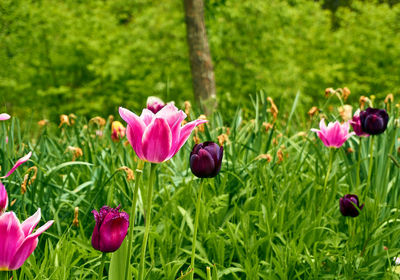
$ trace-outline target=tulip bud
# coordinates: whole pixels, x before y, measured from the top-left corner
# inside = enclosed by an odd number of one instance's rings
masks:
[[[366,137],[370,135],[362,130],[362,127],[360,117],[360,110],[358,109],[355,113],[352,119],[351,121],[350,119],[350,123],[356,135],[362,137]]]
[[[389,118],[388,114],[387,113],[384,109],[368,108],[364,111],[361,111],[360,114],[361,127],[364,132],[373,135],[381,134],[382,133],[386,130]]]
[[[0,181],[0,215],[5,211],[8,205],[8,196],[5,188],[3,184]]]
[[[92,244],[93,248],[102,252],[113,252],[117,250],[121,245],[127,234],[128,229],[129,225],[129,215],[125,212],[119,212],[120,206],[114,209],[107,206],[103,206],[98,213],[95,209],[92,212],[96,222],[92,237]]]
[[[357,217],[364,206],[364,204],[363,203],[360,207],[359,201],[357,195],[349,194],[347,194],[339,200],[340,210],[343,216],[346,216]]]
[[[159,98],[154,96],[149,96],[147,100],[147,108],[155,114],[159,111],[164,107],[165,107],[165,103]]]
[[[117,121],[113,121],[111,126],[112,132],[111,137],[113,141],[118,141],[124,137],[125,137],[126,129],[122,124],[121,122]]]
[[[223,154],[223,147],[216,144],[217,143],[207,141],[203,143],[197,144],[194,147],[190,155],[190,166],[192,173],[196,176],[200,178],[208,178],[215,177],[219,173],[221,166]]]

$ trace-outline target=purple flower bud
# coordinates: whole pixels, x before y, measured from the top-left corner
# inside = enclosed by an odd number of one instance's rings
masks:
[[[98,213],[95,209],[92,212],[96,222],[92,237],[92,244],[93,248],[102,252],[113,252],[117,250],[121,245],[127,233],[129,225],[129,215],[125,212],[119,212],[120,206],[115,209],[107,206],[103,206]]]
[[[386,130],[389,118],[389,117],[387,113],[384,109],[368,108],[364,111],[360,111],[360,117],[361,125],[363,132],[373,135],[381,134],[382,133]]]
[[[361,211],[364,206],[364,204],[363,203],[360,207],[359,202],[357,195],[351,194],[347,194],[339,200],[340,210],[343,216],[347,216],[356,217],[359,215],[359,210]]]
[[[205,143],[196,144],[193,149],[190,156],[190,166],[192,173],[196,176],[200,178],[208,178],[215,177],[219,173],[221,166],[223,155],[223,147],[218,145],[213,142],[203,142]]]
[[[352,119],[351,121],[350,119],[350,123],[353,129],[357,136],[364,137],[370,136],[368,135],[370,134],[365,133],[362,129],[360,117],[360,110],[358,109],[355,113]]]
[[[159,98],[158,97],[150,96],[147,100],[147,108],[155,114],[163,108],[164,108],[166,104]]]

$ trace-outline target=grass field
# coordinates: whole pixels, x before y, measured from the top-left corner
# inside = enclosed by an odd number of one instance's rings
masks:
[[[393,103],[374,100],[374,107],[386,108],[390,117],[387,130],[381,135],[362,138],[353,135],[340,149],[327,149],[311,129],[317,127],[322,114],[330,121],[341,120],[338,108],[341,104],[335,95],[321,101],[319,114],[309,116],[296,106],[302,95],[297,95],[293,102],[280,110],[275,122],[265,95],[259,94],[253,102],[254,108],[252,119],[243,119],[239,108],[231,123],[225,123],[219,113],[213,114],[203,131],[197,131],[171,160],[157,165],[153,194],[152,220],[145,261],[147,279],[190,279],[190,262],[196,205],[200,180],[191,173],[189,166],[189,155],[194,145],[194,135],[202,141],[218,141],[218,136],[224,134],[224,156],[221,171],[217,177],[206,179],[200,203],[195,270],[195,279],[399,279],[400,270],[393,260],[400,252],[400,193],[398,140],[399,110]],[[93,249],[90,242],[95,222],[91,211],[104,205],[117,206],[130,214],[135,180],[128,178],[124,166],[135,172],[139,161],[131,146],[124,140],[117,142],[111,140],[110,118],[104,126],[78,116],[73,124],[60,126],[52,123],[42,126],[37,125],[37,120],[20,122],[15,118],[0,123],[0,150],[1,176],[9,170],[17,159],[32,151],[32,157],[11,176],[2,180],[13,203],[8,210],[16,213],[20,220],[24,220],[41,207],[42,213],[40,225],[49,220],[54,220],[54,225],[39,237],[39,245],[20,270],[8,273],[14,279],[97,279],[102,258],[101,253]],[[131,272],[137,276],[144,233],[144,202],[148,191],[150,164],[145,163],[139,186],[139,195],[135,220],[131,264]],[[126,241],[116,253],[105,255],[104,279],[121,279],[127,247]],[[357,194],[364,206],[357,218],[344,217],[339,210],[339,198],[346,194]],[[23,195],[20,190],[26,173],[33,178],[33,166],[38,167],[36,176]],[[73,224],[75,207],[79,207],[78,224]],[[190,119],[195,119],[199,114],[191,110]],[[264,123],[274,124],[267,131]]]

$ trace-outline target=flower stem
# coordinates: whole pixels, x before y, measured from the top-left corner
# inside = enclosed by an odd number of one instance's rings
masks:
[[[324,193],[323,195],[324,197],[327,195],[325,195],[327,187],[327,185],[330,174],[332,168],[333,156],[334,151],[333,148],[330,148],[329,161],[328,165],[327,174],[326,174],[324,183],[323,192]]]
[[[358,158],[356,174],[356,191],[358,191],[360,186],[360,169],[361,165],[362,147],[362,137],[359,137],[358,157]]]
[[[155,177],[155,173],[157,165],[153,163],[152,162],[151,167],[149,185],[148,189],[147,198],[145,225],[145,231],[142,245],[141,256],[140,264],[139,269],[139,275],[138,279],[143,280],[144,278],[144,274],[145,266],[144,268],[147,243],[150,229],[151,219],[152,194],[153,190],[153,186]]]
[[[193,273],[191,273],[190,279],[193,280],[194,274],[195,261],[196,241],[197,237],[197,233],[199,218],[201,203],[202,192],[203,190],[205,180],[203,179],[201,179],[200,188],[198,192],[198,196],[196,206],[195,222],[194,226],[193,239],[192,244],[191,263],[191,268],[193,271]]]
[[[367,197],[370,185],[371,178],[372,172],[373,161],[373,157],[374,141],[375,137],[373,136],[371,136],[370,146],[369,157],[370,155],[369,165],[367,181],[367,183],[364,194],[363,198],[364,202],[366,198]]]
[[[103,274],[105,263],[106,257],[106,253],[103,252],[101,258],[101,263],[98,276],[98,280],[102,280],[103,276]]]
[[[130,217],[129,231],[128,242],[128,252],[126,261],[125,272],[125,279],[129,279],[128,275],[130,264],[131,255],[133,238],[134,224],[136,212],[136,207],[138,194],[139,184],[142,173],[144,162],[141,160],[139,160],[135,173],[135,183],[133,195],[132,205]]]

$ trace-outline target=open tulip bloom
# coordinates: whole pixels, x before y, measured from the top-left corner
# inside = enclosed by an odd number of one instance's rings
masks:
[[[155,114],[148,109],[143,109],[142,113],[140,117],[128,110],[121,107],[119,109],[120,116],[127,122],[127,138],[137,155],[140,159],[154,163],[158,163],[166,161],[173,157],[185,143],[196,126],[206,122],[206,120],[194,120],[181,127],[182,121],[186,118],[186,114],[182,110],[178,110],[173,104],[168,104]]]
[[[319,125],[321,129],[311,129],[311,131],[316,132],[319,137],[326,147],[340,148],[351,136],[355,134],[354,132],[349,133],[349,122],[344,122],[346,123],[341,124],[337,121],[333,123],[331,122],[326,126],[324,118],[323,120],[322,118]]]
[[[40,207],[36,213],[21,224],[16,216],[14,212],[6,212],[0,216],[0,271],[15,270],[21,267],[26,260],[32,253],[35,249],[38,243],[38,237],[52,225],[53,221],[48,222],[33,233],[34,228],[36,227],[41,217]]]
[[[33,231],[39,222],[41,217],[41,212],[40,207],[34,215],[30,217],[21,224],[16,216],[14,212],[4,212],[8,205],[8,196],[4,186],[0,181],[0,271],[16,270],[21,267],[26,260],[32,253],[35,249],[38,243],[38,237],[52,225],[53,221],[48,222],[33,233]],[[2,178],[7,177],[13,173],[19,165],[25,162],[30,158],[31,152],[19,160],[18,160],[11,170]]]

